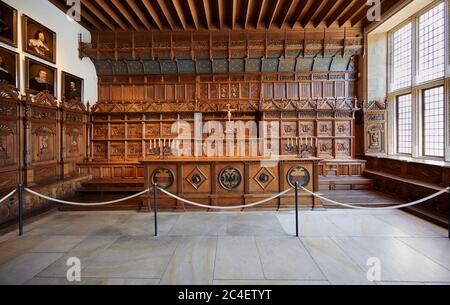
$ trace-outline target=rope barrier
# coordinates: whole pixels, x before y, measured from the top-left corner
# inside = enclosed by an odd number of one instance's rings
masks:
[[[329,199],[310,191],[303,187],[301,187],[304,191],[316,197],[333,204],[353,209],[376,210],[388,210],[405,208],[417,205],[432,199],[450,191],[450,187],[442,190],[434,194],[424,198],[423,199],[408,203],[387,207],[373,207],[375,208],[357,206],[349,204],[342,203]]]
[[[146,193],[150,191],[150,189],[148,189],[134,195],[124,198],[116,200],[104,202],[96,203],[80,203],[67,201],[56,199],[43,195],[32,190],[27,188],[24,188],[24,190],[31,194],[50,201],[62,204],[78,206],[101,206],[113,204],[121,202],[141,196]]]
[[[13,195],[14,195],[17,190],[15,189],[12,191],[4,197],[1,199],[0,200],[0,204],[4,201],[6,200]]]
[[[280,193],[269,198],[267,198],[258,202],[246,205],[228,206],[214,206],[206,205],[187,200],[173,194],[159,187],[158,188],[159,190],[165,194],[173,198],[188,204],[203,208],[212,209],[224,210],[231,209],[237,209],[254,207],[255,206],[260,205],[269,201],[273,200],[286,194],[292,190],[292,188],[286,190]]]

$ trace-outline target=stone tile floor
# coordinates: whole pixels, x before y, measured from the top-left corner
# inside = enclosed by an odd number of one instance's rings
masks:
[[[70,284],[66,278],[68,258],[76,257],[81,260],[81,284],[214,284],[273,285],[321,284],[450,284],[450,241],[447,237],[447,231],[401,211],[374,211],[330,210],[326,211],[300,211],[300,238],[295,237],[295,221],[293,212],[193,213],[159,213],[159,237],[153,237],[153,214],[126,212],[56,212],[26,227],[25,236],[20,238],[14,232],[0,237],[0,284]],[[368,258],[377,257],[381,263],[381,282],[373,283],[367,280]]]

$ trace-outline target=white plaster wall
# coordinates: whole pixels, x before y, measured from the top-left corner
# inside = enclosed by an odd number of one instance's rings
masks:
[[[97,98],[97,79],[95,67],[91,60],[87,58],[80,60],[78,55],[78,46],[79,34],[82,34],[83,41],[90,42],[91,37],[89,31],[74,21],[70,21],[65,14],[47,0],[3,0],[4,2],[18,10],[18,49],[0,42],[1,46],[14,51],[20,54],[20,91],[25,94],[25,56],[29,57],[53,67],[57,67],[57,91],[56,98],[61,99],[61,85],[62,81],[61,76],[62,71],[64,71],[84,79],[84,103],[88,101],[92,104],[96,102]],[[57,44],[56,65],[22,51],[22,13],[42,24],[56,33],[57,37]]]
[[[387,78],[388,80],[387,69],[388,64],[387,61],[388,56],[387,33],[382,33],[380,34],[368,34],[368,46],[367,81],[367,88],[368,100],[385,100],[387,93]]]

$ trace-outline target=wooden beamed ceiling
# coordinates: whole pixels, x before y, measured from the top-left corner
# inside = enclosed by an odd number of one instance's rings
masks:
[[[366,0],[125,0],[81,0],[81,24],[93,31],[139,31],[162,30],[265,30],[280,29],[284,30],[308,28],[355,27],[364,27],[369,25],[366,16],[369,7]],[[382,14],[387,13],[393,7],[408,1],[402,0],[381,0]],[[68,7],[65,0],[48,0],[63,11],[67,11]]]

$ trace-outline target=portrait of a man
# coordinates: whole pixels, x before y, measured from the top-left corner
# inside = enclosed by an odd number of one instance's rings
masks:
[[[23,16],[24,31],[24,45],[25,51],[31,54],[42,58],[54,63],[56,62],[55,53],[56,55],[56,33],[45,27],[27,16]]]
[[[8,44],[13,46],[17,46],[17,12],[18,11],[1,1],[0,2],[0,41]]]
[[[28,46],[35,52],[41,56],[46,57],[52,56],[51,55],[51,51],[48,47],[48,42],[47,40],[44,32],[40,30],[38,30],[34,35],[34,37],[28,41]]]
[[[27,89],[29,89],[31,93],[36,94],[40,92],[47,91],[52,94],[56,93],[55,92],[55,80],[56,70],[53,68],[45,65],[33,60],[26,58],[27,77],[28,84],[27,85]]]
[[[11,85],[18,87],[17,79],[18,80],[17,74],[18,72],[18,54],[9,50],[0,47],[0,80],[6,82]]]
[[[65,100],[78,100],[82,101],[83,89],[83,79],[80,78],[65,72],[62,73],[63,87],[62,86],[63,91],[62,94]]]

